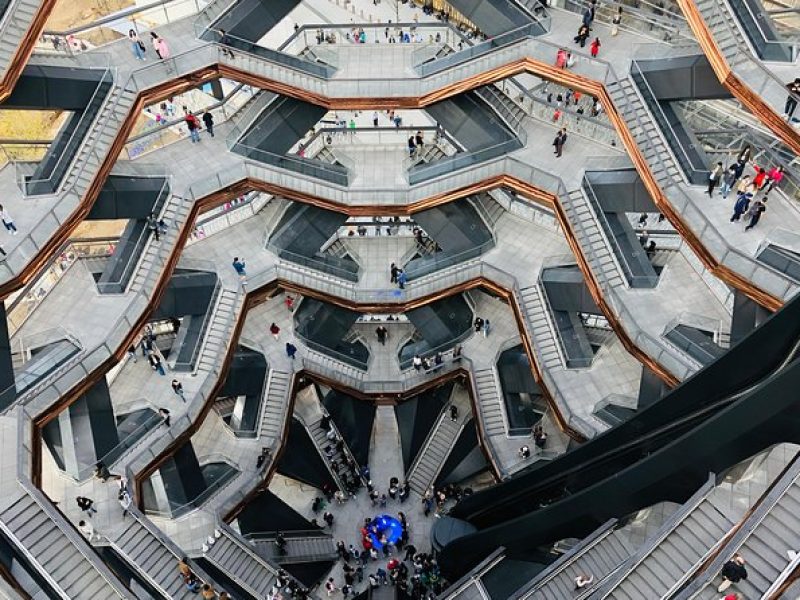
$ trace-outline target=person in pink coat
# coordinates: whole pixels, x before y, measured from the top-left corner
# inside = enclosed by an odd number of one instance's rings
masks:
[[[169,48],[166,41],[158,36],[155,32],[151,32],[152,45],[157,55],[160,59],[165,59],[169,57],[170,53]]]

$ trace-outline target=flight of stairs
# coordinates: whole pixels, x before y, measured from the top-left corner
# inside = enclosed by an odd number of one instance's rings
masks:
[[[582,249],[582,253],[601,285],[616,286],[626,286],[618,261],[610,248],[610,244],[595,215],[593,209],[582,188],[574,190],[568,194],[568,201],[562,201],[563,209],[579,244]]]
[[[227,289],[222,289],[212,315],[208,328],[203,334],[203,346],[195,367],[199,371],[213,372],[217,369],[222,358],[226,353],[226,348],[234,322],[242,300],[242,295]]]
[[[125,598],[121,582],[111,583],[115,579],[108,568],[83,539],[79,541],[71,539],[63,530],[72,527],[54,508],[51,516],[31,493],[23,493],[9,506],[0,513],[0,527],[29,559],[40,573],[67,598],[78,600]],[[73,537],[81,535],[75,531]],[[86,548],[79,549],[78,544]]]
[[[456,388],[451,396],[451,400],[443,409],[438,421],[429,434],[423,446],[419,451],[413,463],[406,474],[406,480],[412,490],[423,495],[434,483],[436,479],[471,412],[466,393],[462,393]],[[454,422],[450,417],[449,409],[451,404],[455,404],[458,408],[458,418]]]
[[[682,181],[682,176],[679,168],[676,164],[667,145],[654,121],[650,116],[648,109],[638,93],[635,85],[629,76],[616,82],[608,82],[607,88],[614,105],[619,109],[634,140],[641,152],[659,186],[663,189],[676,182]]]
[[[6,10],[7,14],[3,15],[3,26],[0,32],[0,73],[5,73],[10,64],[12,58],[26,33],[41,5],[41,1],[31,0],[17,0],[11,2]]]
[[[529,324],[530,334],[542,369],[560,368],[564,366],[553,327],[544,302],[538,284],[520,290],[521,306]]]
[[[72,160],[72,164],[63,181],[63,189],[68,189],[74,185],[74,192],[80,196],[86,191],[96,175],[101,163],[117,136],[121,126],[133,106],[136,94],[113,83],[111,89],[106,98],[80,148]]]
[[[336,484],[340,490],[345,491],[345,489],[343,477],[350,472],[345,465],[345,460],[350,454],[346,444],[343,452],[336,450],[335,442],[327,440],[326,432],[321,426],[321,421],[317,420],[312,423],[307,425],[309,432]],[[328,459],[324,452],[325,447],[330,447],[334,452],[332,458]],[[334,469],[332,465],[335,460],[338,464],[338,469]],[[340,432],[336,430],[337,436],[342,439]],[[331,425],[335,428],[335,424],[331,421]]]
[[[789,562],[788,552],[800,550],[800,527],[798,523],[800,512],[800,479],[796,479],[769,508],[768,512],[761,518],[757,515],[753,515],[754,524],[747,538],[741,546],[724,551],[724,558],[729,558],[734,551],[738,552],[746,559],[747,579],[737,583],[733,589],[741,594],[743,598],[761,598],[769,588]],[[713,584],[706,587],[697,597],[701,599],[712,598],[716,600],[719,596]],[[745,523],[744,528],[749,529],[749,525]]]
[[[496,369],[493,367],[475,371],[474,375],[477,400],[485,434],[488,438],[494,435],[504,435],[506,431],[506,424],[503,406],[503,400],[500,390]]]
[[[277,570],[264,559],[258,555],[254,549],[235,532],[226,527],[218,527],[221,535],[204,553],[205,558],[255,598],[266,598],[276,579]]]
[[[286,535],[285,554],[279,553],[277,547],[272,539],[262,539],[254,542],[254,546],[259,555],[282,565],[286,564],[336,560],[337,552],[333,539],[329,536],[319,534],[300,537],[290,537],[291,533]]]
[[[262,410],[259,432],[259,439],[267,438],[275,440],[280,438],[284,428],[285,415],[289,400],[289,393],[292,377],[290,373],[270,368],[267,384],[267,391]]]
[[[679,521],[674,523],[671,518],[660,531],[649,539],[592,598],[598,600],[609,598],[616,600],[639,600],[643,598],[661,598],[689,572],[699,564],[731,529],[734,521],[714,505],[707,495],[689,500],[680,510]]]
[[[162,216],[168,227],[167,233],[160,235],[160,241],[156,242],[154,236],[151,235],[144,252],[137,265],[130,288],[134,292],[146,290],[153,291],[148,287],[154,285],[166,261],[169,251],[173,249],[177,238],[188,217],[191,206],[190,202],[181,197],[171,194],[162,211]]]
[[[615,519],[604,525],[566,553],[540,573],[528,584],[519,600],[533,600],[537,598],[576,598],[575,579],[578,575],[591,574],[594,578],[594,586],[598,584],[630,557],[632,551],[625,539],[614,530]]]
[[[126,527],[112,543],[119,553],[154,586],[168,597],[179,599],[186,599],[195,598],[196,594],[190,593],[184,584],[177,565],[181,557],[168,547],[151,531],[140,522],[138,515],[128,515]]]

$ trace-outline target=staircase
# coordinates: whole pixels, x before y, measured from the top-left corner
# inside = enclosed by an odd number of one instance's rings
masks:
[[[421,150],[417,150],[414,155],[409,157],[404,160],[404,168],[407,170],[412,168],[417,165],[431,163],[447,157],[446,152],[441,148],[437,142],[432,142],[424,144]]]
[[[451,396],[451,400],[443,409],[438,421],[427,437],[424,445],[419,451],[413,463],[406,474],[406,480],[412,490],[423,495],[434,483],[452,448],[471,413],[467,394],[456,387]],[[449,407],[452,403],[458,407],[458,418],[454,422],[450,417]]]
[[[5,73],[18,47],[25,36],[36,14],[41,6],[41,1],[33,0],[12,0],[4,14],[0,16],[2,20],[2,28],[0,28],[0,73]]]
[[[63,189],[69,189],[74,185],[74,192],[80,196],[87,190],[96,175],[102,160],[106,155],[116,137],[123,122],[133,106],[137,94],[113,84],[102,107],[95,116],[93,124],[76,155],[72,160],[72,165],[64,178]]]
[[[538,286],[537,284],[520,290],[521,304],[530,326],[530,332],[535,350],[537,354],[542,370],[564,368],[564,362],[562,358],[555,332]]]
[[[490,231],[495,232],[496,228],[495,226],[498,221],[506,212],[503,206],[495,200],[493,196],[486,192],[482,192],[469,199],[469,200],[479,214],[483,219],[487,227]]]
[[[726,562],[736,551],[745,558],[748,577],[731,588],[747,599],[764,597],[767,592],[789,562],[788,551],[800,551],[800,526],[798,520],[800,513],[800,477],[795,472],[790,484],[782,490],[778,489],[768,492],[765,501],[767,505],[757,508],[743,525],[741,530],[744,538],[734,537],[720,552],[720,558]],[[716,592],[717,578],[692,598],[716,600],[721,595]],[[709,575],[715,576],[719,569],[711,569]]]
[[[197,371],[215,372],[218,368],[222,357],[226,355],[226,347],[229,340],[231,329],[240,305],[241,295],[231,290],[222,289],[217,303],[211,317],[207,331],[201,334],[203,338],[203,346],[195,367]]]
[[[653,119],[649,116],[649,111],[644,102],[639,95],[631,78],[627,77],[618,81],[607,82],[607,88],[612,100],[624,119],[633,138],[649,167],[659,186],[662,190],[674,183],[682,181],[682,174],[675,162],[669,149]]]
[[[523,122],[527,115],[524,109],[508,96],[501,88],[494,84],[490,84],[476,89],[475,93],[491,106],[501,117],[506,123],[509,128],[518,135],[523,128]]]
[[[591,574],[594,578],[593,585],[597,586],[604,578],[611,574],[631,556],[631,549],[628,544],[615,530],[616,520],[612,519],[568,551],[539,574],[518,593],[520,600],[532,600],[540,598],[582,598],[589,594],[589,589],[578,595],[575,589],[575,578],[579,575]]]
[[[568,201],[562,202],[563,209],[579,244],[582,249],[582,253],[592,271],[603,286],[621,286],[626,287],[627,283],[622,275],[622,270],[610,247],[610,243],[601,227],[585,193],[582,188],[574,190],[568,194]]]
[[[140,522],[140,516],[134,512],[127,517],[128,523],[126,529],[111,543],[127,562],[145,577],[148,581],[168,598],[183,599],[196,598],[196,594],[190,593],[184,584],[176,564],[182,557],[166,545],[153,532]],[[201,575],[193,565],[192,569],[200,577]],[[204,581],[208,581],[206,577],[201,577]]]
[[[54,507],[48,512],[41,503],[49,500],[35,498],[34,494],[42,494],[36,489],[32,493],[24,493],[0,513],[0,527],[43,577],[62,598],[72,600],[85,600],[121,598],[129,597],[122,585],[82,537]]]
[[[276,569],[256,553],[254,549],[235,532],[228,527],[219,525],[216,529],[222,534],[204,554],[205,558],[242,588],[255,598],[266,598],[276,579]]]
[[[292,375],[286,372],[270,369],[267,384],[267,391],[262,410],[261,420],[258,435],[259,439],[267,438],[277,440],[281,438],[283,432],[286,412],[289,402],[289,397]]]
[[[708,29],[712,32],[714,40],[723,56],[730,66],[738,62],[737,55],[741,52],[740,43],[746,47],[744,34],[739,33],[737,25],[726,3],[715,0],[695,0],[694,4],[702,16]],[[742,37],[736,37],[735,32]]]
[[[159,243],[155,241],[155,237],[151,235],[146,248],[136,268],[130,290],[136,292],[147,290],[152,291],[149,287],[154,284],[166,262],[166,257],[171,249],[173,249],[181,229],[185,224],[189,214],[191,206],[190,202],[181,197],[174,195],[170,195],[161,214],[168,227],[167,232],[161,235]]]
[[[336,448],[336,443],[327,439],[326,432],[321,425],[321,418],[312,423],[307,425],[308,430],[315,444],[330,472],[338,488],[343,491],[347,491],[344,482],[344,476],[350,472],[345,463],[346,459],[349,457],[355,462],[345,442],[344,451],[338,451]],[[325,447],[330,447],[334,452],[331,458],[327,457],[324,451]],[[335,429],[338,439],[343,439],[332,420],[330,425]],[[335,461],[338,468],[333,467]]]
[[[257,553],[268,560],[281,564],[301,563],[323,561],[333,561],[337,559],[337,552],[332,537],[321,534],[314,534],[300,537],[290,537],[286,535],[285,553],[279,553],[273,539],[261,539],[253,541]]]
[[[488,437],[506,434],[506,421],[503,406],[503,399],[500,391],[498,377],[495,367],[475,371],[474,376],[477,403],[479,408],[485,434]]]
[[[639,600],[643,598],[662,598],[672,592],[682,581],[685,575],[693,571],[730,531],[734,521],[716,507],[709,498],[714,484],[713,478],[671,517],[657,533],[644,543],[634,555],[593,596],[592,600],[611,598],[615,600]]]

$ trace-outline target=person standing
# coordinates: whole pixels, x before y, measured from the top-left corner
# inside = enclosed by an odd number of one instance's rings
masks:
[[[598,55],[601,44],[599,37],[596,37],[590,45],[590,52],[592,57],[596,58]]]
[[[233,268],[240,277],[244,278],[246,275],[245,264],[244,259],[240,261],[239,257],[234,257],[232,264]]]
[[[713,191],[720,181],[722,177],[724,171],[722,162],[717,162],[709,174],[709,181],[707,190],[707,194],[712,198]]]
[[[169,57],[170,53],[168,45],[166,41],[162,38],[160,38],[156,32],[151,32],[151,42],[154,49],[159,59],[165,59]]]
[[[416,145],[414,136],[413,135],[408,137],[408,145],[409,157],[413,157],[416,151]]]
[[[404,289],[407,281],[407,276],[404,270],[399,270],[399,272],[397,276],[397,281],[399,289]]]
[[[622,13],[623,11],[622,6],[620,6],[616,15],[612,18],[612,22],[611,35],[613,36],[617,36],[619,31],[619,26],[622,20]]]
[[[199,122],[195,116],[191,113],[187,112],[185,117],[185,121],[189,132],[192,143],[200,142],[199,132],[200,126]]]
[[[154,237],[156,242],[160,242],[160,229],[157,221],[154,214],[151,212],[148,216],[146,220],[146,224],[148,229]]]
[[[490,321],[488,318],[484,320],[483,329],[483,334],[485,338],[489,336],[491,325],[490,326]]]
[[[395,263],[391,263],[390,270],[390,282],[393,283],[397,283],[397,278],[399,271],[399,269]]]
[[[750,216],[750,222],[745,228],[745,232],[755,227],[758,223],[760,219],[763,212],[765,213],[766,207],[763,201],[759,199],[754,202],[747,212],[747,215]]]
[[[451,405],[449,410],[450,416],[450,418],[452,422],[456,422],[458,419],[458,409],[456,405]]]
[[[183,402],[186,402],[182,384],[176,379],[173,379],[171,383],[172,388],[175,394],[180,397]]]
[[[734,206],[734,212],[730,220],[732,222],[739,221],[741,217],[748,209],[750,201],[750,193],[742,193],[737,196],[736,202]]]
[[[137,34],[135,30],[131,29],[130,28],[128,36],[130,41],[133,54],[137,60],[143,61],[147,59],[145,59],[146,48],[145,44],[141,41]]]
[[[118,500],[123,511],[122,515],[124,519],[129,512],[130,506],[132,502],[130,495],[127,490],[121,490],[118,496]]]
[[[787,120],[791,120],[798,104],[797,96],[800,96],[800,77],[793,79],[793,81],[786,84],[786,88],[789,93],[786,100],[784,110],[785,116]]]
[[[767,178],[767,173],[765,169],[758,166],[754,164],[754,168],[756,172],[756,174],[752,181],[753,185],[754,185],[756,190],[760,190],[765,186]]]
[[[378,340],[381,345],[385,345],[388,335],[388,331],[386,327],[382,325],[376,328],[376,336]]]
[[[372,119],[373,121],[373,125],[374,127],[378,127],[379,125],[379,116],[376,110],[375,112],[374,110]]]
[[[274,322],[272,322],[269,329],[275,340],[279,340],[280,329],[278,325]]]
[[[287,355],[290,359],[294,360],[297,352],[297,347],[290,342],[287,342],[285,346],[286,351]]]
[[[567,139],[566,128],[562,128],[557,134],[554,140],[553,145],[555,146],[555,150],[554,154],[558,157],[562,157],[563,148]]]
[[[211,137],[214,138],[214,130],[213,132],[214,122],[213,115],[207,110],[205,110],[202,116],[202,120],[204,124],[206,129]]]
[[[0,205],[0,219],[7,230],[8,231],[12,232],[12,235],[17,235],[18,232],[13,220],[13,219],[9,213],[4,207],[3,205]]]
[[[735,165],[731,165],[726,171],[722,179],[721,194],[723,199],[727,199],[729,193],[737,178]]]
[[[767,186],[766,193],[769,193],[776,186],[781,182],[784,176],[784,169],[781,165],[777,167],[773,167],[768,173],[768,182]]]
[[[93,513],[97,513],[97,509],[93,505],[94,503],[92,499],[86,497],[78,496],[76,498],[76,502],[79,508],[88,515],[92,516]]]

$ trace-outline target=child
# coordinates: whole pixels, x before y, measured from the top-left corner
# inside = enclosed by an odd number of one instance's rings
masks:
[[[595,58],[598,56],[600,45],[601,47],[601,43],[598,36],[597,36],[591,44],[590,47],[591,56]]]

